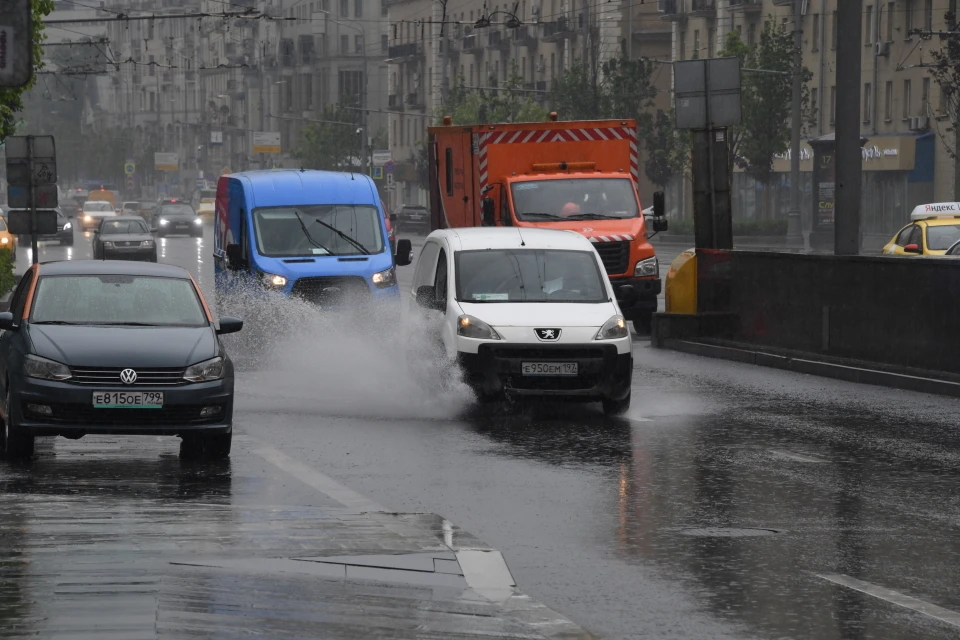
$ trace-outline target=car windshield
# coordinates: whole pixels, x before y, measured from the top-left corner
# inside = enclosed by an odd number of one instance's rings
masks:
[[[263,208],[255,210],[255,226],[257,243],[261,253],[267,256],[339,255],[365,255],[382,253],[384,246],[380,215],[376,206],[370,205],[306,205],[294,207]]]
[[[61,275],[40,277],[32,308],[31,323],[61,323],[91,325],[134,324],[169,326],[205,326],[207,322],[200,300],[190,279],[124,275]]]
[[[927,226],[927,246],[929,250],[946,250],[952,245],[960,239],[960,225],[947,225],[943,226]]]
[[[585,251],[558,250],[507,249],[503,250],[466,251],[455,253],[457,298],[461,302],[487,303],[506,302],[558,302],[599,303],[609,299],[594,253]]]
[[[621,219],[638,217],[639,212],[631,178],[594,179],[590,178],[573,178],[560,180],[526,181],[512,184],[512,194],[514,206],[518,219],[530,221],[578,219]]]
[[[95,201],[84,203],[83,211],[88,212],[100,212],[113,211],[114,207],[109,202]]]
[[[148,231],[144,223],[139,220],[106,220],[101,227],[101,235],[122,234],[146,234]]]
[[[195,212],[191,206],[183,204],[168,204],[160,207],[159,211],[159,215],[184,216],[196,215]]]

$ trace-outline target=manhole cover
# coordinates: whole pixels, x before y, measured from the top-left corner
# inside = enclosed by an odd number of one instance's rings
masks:
[[[757,528],[736,528],[714,527],[706,527],[704,528],[687,529],[680,532],[681,534],[694,537],[754,537],[767,536],[781,533],[781,531],[775,529]]]

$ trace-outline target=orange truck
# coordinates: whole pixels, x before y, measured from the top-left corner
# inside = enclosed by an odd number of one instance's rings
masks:
[[[638,189],[639,163],[635,120],[558,121],[552,112],[548,122],[455,126],[447,116],[442,126],[428,128],[429,142],[431,221],[433,229],[484,226],[508,226],[562,229],[576,231],[589,239],[599,254],[614,287],[621,310],[639,332],[648,332],[661,288],[658,260],[650,243]],[[653,197],[652,232],[666,230],[662,192]]]

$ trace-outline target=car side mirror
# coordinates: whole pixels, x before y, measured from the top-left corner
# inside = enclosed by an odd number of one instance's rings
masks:
[[[14,322],[14,318],[12,313],[8,312],[0,313],[0,330],[11,331],[15,331],[19,328]]]
[[[654,217],[652,220],[652,227],[653,231],[657,233],[667,231],[668,229],[668,220],[664,217]]]
[[[394,213],[389,214],[389,219],[391,223],[395,223],[398,219],[398,214]]]
[[[419,306],[426,309],[438,310],[435,288],[429,285],[424,285],[417,288],[416,293],[416,301]]]
[[[653,216],[656,218],[662,218],[665,214],[665,193],[662,191],[658,191],[653,193]]]
[[[219,319],[219,326],[216,331],[217,335],[221,335],[239,332],[243,327],[243,320],[234,317],[224,316]]]
[[[97,228],[94,228],[92,231],[93,234],[99,234],[100,232],[101,231]]]
[[[920,253],[920,249],[919,245],[915,243],[904,245],[903,250],[906,253],[911,253],[918,254]]]
[[[408,239],[399,239],[397,242],[397,247],[395,257],[395,262],[397,266],[406,266],[412,263],[412,242]]]
[[[238,270],[242,268],[243,260],[242,251],[239,244],[228,244],[226,247],[226,255],[231,269]]]
[[[481,226],[494,226],[495,214],[495,201],[489,197],[484,197],[481,202]]]

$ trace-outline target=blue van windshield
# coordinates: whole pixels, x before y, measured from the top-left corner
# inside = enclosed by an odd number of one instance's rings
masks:
[[[373,205],[302,205],[304,206],[261,208],[253,211],[257,244],[261,254],[269,257],[319,255],[366,255],[382,253],[384,247],[379,210]]]

